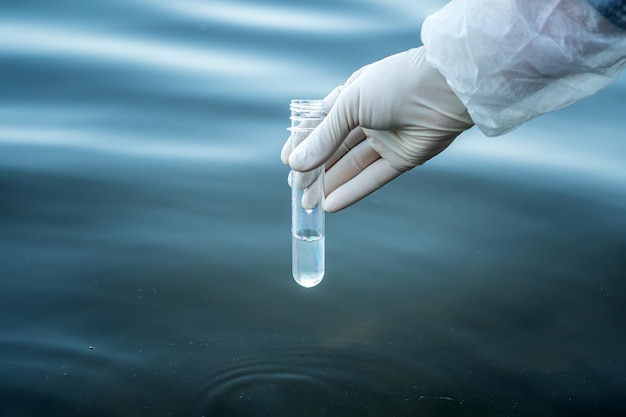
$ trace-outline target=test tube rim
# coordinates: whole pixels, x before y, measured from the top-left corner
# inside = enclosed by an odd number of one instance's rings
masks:
[[[307,120],[322,120],[326,115],[324,109],[324,101],[319,99],[312,99],[308,100],[304,99],[291,100],[290,106],[291,114],[290,118],[292,121]]]

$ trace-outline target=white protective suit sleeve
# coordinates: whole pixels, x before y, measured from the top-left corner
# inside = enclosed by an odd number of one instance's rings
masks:
[[[601,89],[614,80],[626,64],[626,31],[613,24],[584,0],[453,0],[424,21],[421,37],[427,51],[427,61],[442,73],[451,88],[467,108],[474,123],[488,136],[496,136],[512,130],[530,119],[566,106]]]

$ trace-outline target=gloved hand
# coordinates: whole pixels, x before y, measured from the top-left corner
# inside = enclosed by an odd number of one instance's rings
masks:
[[[366,66],[355,72],[344,85],[337,87],[324,99],[327,117],[305,140],[292,151],[289,139],[284,145],[281,154],[282,161],[296,171],[308,171],[325,164],[326,169],[325,182],[326,199],[324,209],[330,212],[336,212],[358,201],[413,167],[420,165],[445,149],[459,134],[474,125],[465,107],[451,90],[442,75],[425,60],[425,48],[421,47],[391,56]]]

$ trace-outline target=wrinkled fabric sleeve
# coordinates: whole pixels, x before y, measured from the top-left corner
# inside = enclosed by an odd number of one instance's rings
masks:
[[[559,109],[596,92],[614,80],[626,65],[626,31],[620,27],[618,13],[614,11],[612,19],[601,9],[584,0],[454,0],[426,19],[422,28],[422,40],[426,48],[428,61],[443,74],[451,88],[466,106],[473,121],[487,136],[501,135],[540,115]]]

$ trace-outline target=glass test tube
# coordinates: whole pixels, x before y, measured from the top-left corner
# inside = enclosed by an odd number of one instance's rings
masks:
[[[292,274],[295,281],[302,286],[309,288],[315,286],[321,282],[325,273],[325,219],[323,207],[324,197],[324,166],[308,172],[291,171],[292,194],[291,198],[292,218]],[[324,118],[324,105],[322,100],[292,100],[290,105],[291,115],[290,137],[292,149],[305,139]]]

